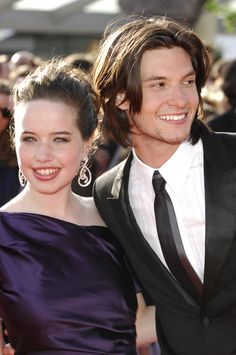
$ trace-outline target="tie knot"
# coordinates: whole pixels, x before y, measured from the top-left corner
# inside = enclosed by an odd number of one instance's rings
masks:
[[[152,181],[154,190],[157,195],[160,192],[164,191],[165,186],[166,182],[162,176],[159,172],[159,171],[156,170],[153,175],[153,177]]]

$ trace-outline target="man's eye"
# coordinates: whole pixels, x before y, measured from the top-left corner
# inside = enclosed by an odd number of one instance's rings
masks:
[[[190,80],[186,80],[184,83],[185,85],[189,85],[190,86],[194,84],[195,84],[195,79],[188,79]]]
[[[161,88],[165,86],[165,83],[163,82],[156,82],[152,84],[152,88],[153,87]]]

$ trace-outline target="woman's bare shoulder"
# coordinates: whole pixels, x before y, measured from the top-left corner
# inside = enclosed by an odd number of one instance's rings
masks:
[[[18,212],[22,211],[22,205],[21,198],[18,196],[17,196],[11,200],[4,205],[0,207],[0,211],[5,212]]]
[[[81,197],[80,195],[80,200],[82,203],[84,208],[85,214],[86,224],[91,225],[93,225],[106,226],[105,222],[104,222],[99,213],[94,202],[94,201],[93,197]]]

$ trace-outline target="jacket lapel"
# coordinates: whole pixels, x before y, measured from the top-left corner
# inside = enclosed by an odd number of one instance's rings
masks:
[[[132,151],[127,160],[121,165],[119,170],[114,181],[111,191],[112,198],[108,198],[110,205],[114,211],[117,217],[120,221],[128,233],[129,239],[132,244],[136,246],[138,250],[143,250],[144,247],[152,258],[159,260],[156,255],[152,249],[149,245],[142,233],[137,223],[130,205],[128,194],[129,173],[133,156]],[[125,219],[126,223],[123,223]]]
[[[203,137],[204,157],[205,198],[206,204],[206,228],[205,251],[205,269],[204,276],[203,307],[208,303],[211,296],[220,273],[229,252],[235,233],[236,223],[235,219],[236,211],[236,204],[232,201],[236,200],[235,182],[236,180],[236,164],[230,157],[221,139],[214,133],[207,132]],[[128,188],[129,174],[132,158],[132,152],[128,158],[120,167],[113,184],[111,191],[110,204],[117,218],[126,230],[130,244],[136,249],[137,253],[145,253],[145,257],[149,266],[160,269],[166,276],[167,282],[175,283],[176,291],[181,293],[189,303],[196,304],[186,293],[178,283],[176,283],[147,242],[135,220],[128,198]],[[228,198],[232,195],[232,199]]]
[[[206,228],[205,251],[205,268],[204,279],[203,306],[207,304],[212,294],[219,275],[227,257],[235,234],[236,196],[235,186],[236,180],[236,168],[235,163],[230,159],[229,154],[221,140],[216,134],[211,133],[204,137],[203,136],[204,158],[205,196],[206,214]]]
[[[161,274],[167,284],[171,284],[173,291],[178,293],[185,298],[186,302],[194,306],[198,306],[198,302],[191,297],[174,278],[164,266],[143,235],[137,223],[129,201],[128,192],[129,174],[133,157],[132,151],[125,162],[121,164],[117,173],[111,190],[111,194],[113,197],[108,198],[110,207],[112,208],[117,220],[118,220],[126,234],[126,238],[131,246],[142,259],[144,258],[148,267],[156,276],[158,279],[161,271]]]

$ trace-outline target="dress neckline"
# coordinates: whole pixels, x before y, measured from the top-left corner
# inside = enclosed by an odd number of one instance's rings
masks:
[[[108,227],[106,226],[93,224],[89,225],[77,224],[76,223],[65,220],[55,217],[38,213],[34,212],[30,212],[8,211],[1,211],[0,209],[0,214],[12,216],[16,216],[19,215],[19,216],[23,215],[31,217],[36,217],[44,219],[49,219],[56,222],[61,223],[68,224],[73,226],[87,229],[90,228],[95,228],[108,230]]]

